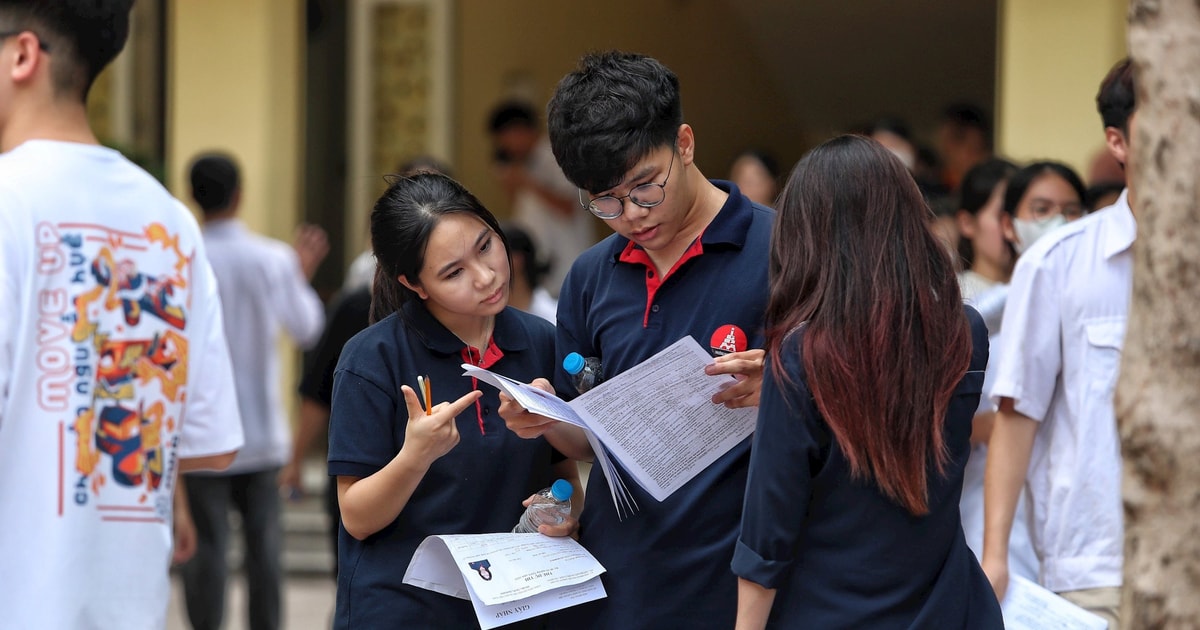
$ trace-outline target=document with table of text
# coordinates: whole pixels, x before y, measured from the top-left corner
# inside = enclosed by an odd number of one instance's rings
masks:
[[[583,428],[606,478],[619,514],[637,510],[606,452],[611,453],[637,484],[659,502],[665,499],[754,432],[756,409],[731,409],[711,402],[713,395],[737,382],[732,375],[708,376],[703,369],[714,359],[689,335],[636,366],[606,381],[568,403],[548,392],[465,363],[466,373],[501,389],[530,412],[563,421]]]

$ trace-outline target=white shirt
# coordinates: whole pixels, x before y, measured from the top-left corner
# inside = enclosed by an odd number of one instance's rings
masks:
[[[591,214],[573,201],[571,214],[566,218],[533,190],[524,188],[517,191],[514,201],[514,220],[527,230],[534,241],[540,256],[550,262],[551,266],[541,284],[553,297],[557,297],[564,278],[577,257],[596,242]],[[579,191],[563,174],[554,157],[549,140],[544,137],[534,149],[526,165],[530,177],[545,187],[565,198],[574,200],[578,198]]]
[[[16,628],[164,628],[169,592],[168,568],[172,543],[172,499],[181,458],[226,454],[242,445],[242,437],[216,287],[195,219],[157,181],[109,148],[71,143],[29,140],[0,158],[0,626]]]
[[[245,435],[245,444],[225,474],[257,472],[284,465],[291,456],[291,441],[286,409],[282,397],[278,345],[281,328],[303,349],[313,346],[320,336],[324,322],[324,310],[321,300],[304,275],[295,250],[288,244],[252,233],[237,219],[206,222],[203,235],[219,286],[240,411]]]
[[[1013,398],[1015,410],[1039,422],[1025,485],[1032,500],[1032,539],[1042,561],[1042,584],[1056,592],[1122,585],[1123,525],[1120,446],[1113,408],[1113,391],[1116,382],[1132,284],[1132,247],[1137,226],[1125,192],[1114,205],[1062,227],[1039,240],[1018,260],[1004,314],[1000,356],[992,396]]]
[[[548,291],[542,287],[538,287],[533,290],[529,308],[529,312],[546,320],[552,324],[556,324],[557,306],[558,301],[550,295]]]

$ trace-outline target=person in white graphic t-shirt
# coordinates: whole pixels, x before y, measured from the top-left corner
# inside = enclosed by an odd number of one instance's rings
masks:
[[[172,543],[173,496],[180,471],[227,468],[243,441],[216,283],[193,215],[149,175],[115,151],[101,146],[87,121],[86,96],[95,77],[122,49],[129,30],[130,0],[0,0],[0,507],[0,608],[5,628],[163,628],[166,623]]]

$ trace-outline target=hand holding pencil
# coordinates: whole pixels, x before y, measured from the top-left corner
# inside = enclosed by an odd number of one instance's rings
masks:
[[[471,392],[453,402],[443,402],[432,406],[432,394],[431,387],[427,379],[423,379],[419,386],[424,390],[421,397],[428,401],[424,406],[413,388],[405,385],[401,388],[405,399],[408,413],[408,421],[405,433],[405,443],[401,450],[409,450],[414,457],[427,466],[435,460],[450,451],[460,441],[455,421],[456,416],[476,401],[483,393],[477,390]]]

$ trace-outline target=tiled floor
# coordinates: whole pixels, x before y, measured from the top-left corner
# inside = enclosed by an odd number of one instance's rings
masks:
[[[333,578],[288,576],[285,588],[285,615],[283,627],[289,630],[321,630],[329,628],[335,600],[335,586]],[[233,575],[230,580],[225,616],[225,630],[246,630],[246,591],[244,579],[241,575]],[[186,630],[191,626],[187,624],[181,583],[177,575],[173,580],[172,596],[168,613],[167,630]]]

